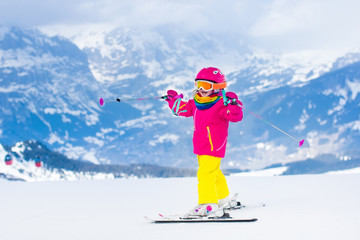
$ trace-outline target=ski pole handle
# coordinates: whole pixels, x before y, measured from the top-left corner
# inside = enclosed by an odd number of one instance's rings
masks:
[[[234,98],[230,99],[232,98],[228,98],[230,102],[231,105],[237,105],[241,107],[242,109],[242,105],[241,105],[237,103],[237,99]]]
[[[120,99],[116,98],[118,99],[112,100],[106,100],[102,98],[100,98],[99,103],[102,107],[105,103],[105,102],[109,103],[107,102],[120,102]]]

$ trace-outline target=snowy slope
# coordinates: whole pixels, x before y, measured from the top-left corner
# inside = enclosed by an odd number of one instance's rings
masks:
[[[360,195],[358,190],[359,174],[348,174],[344,175],[314,175],[267,177],[228,177],[229,186],[233,192],[238,192],[242,203],[253,203],[266,202],[266,207],[245,210],[236,214],[240,217],[256,217],[260,220],[254,223],[208,224],[195,224],[155,225],[147,222],[143,216],[152,216],[158,213],[180,213],[188,210],[196,204],[196,178],[152,179],[128,179],[97,181],[53,182],[29,183],[0,181],[1,196],[0,201],[0,240],[18,240],[27,239],[31,240],[92,239],[201,239],[254,239],[285,240],[322,239],[335,240],[339,239],[356,240],[360,238],[358,227],[360,219],[359,208]]]

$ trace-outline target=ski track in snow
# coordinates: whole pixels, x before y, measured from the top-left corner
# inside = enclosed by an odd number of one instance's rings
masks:
[[[1,196],[0,201],[0,240],[26,240],[101,239],[241,239],[302,239],[328,239],[360,239],[359,223],[360,219],[360,193],[358,189],[360,173],[335,175],[331,174],[317,175],[246,177],[233,176],[228,178],[230,191],[239,193],[239,199],[243,204],[266,203],[266,207],[247,209],[231,213],[240,217],[255,217],[259,219],[256,223],[230,223],[152,224],[145,220],[144,216],[155,217],[158,213],[171,214],[186,212],[196,204],[197,192],[196,186],[197,182],[196,178],[144,179],[122,179],[94,181],[38,182],[34,183],[24,182],[12,182],[0,179]]]

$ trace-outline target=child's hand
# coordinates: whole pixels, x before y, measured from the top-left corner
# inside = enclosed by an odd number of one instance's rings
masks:
[[[172,102],[179,98],[183,98],[183,95],[182,94],[178,95],[178,93],[174,90],[168,90],[167,93],[167,97],[166,101],[171,102]]]
[[[233,105],[238,105],[238,104],[242,106],[242,103],[238,100],[238,96],[234,93],[232,92],[228,92],[227,91],[226,96],[229,100],[231,100],[230,104]]]
[[[230,104],[227,105],[227,114],[233,115],[237,115],[241,113],[242,113],[242,109],[243,108],[239,107],[244,105],[238,100],[238,96],[235,93],[231,92],[227,92],[226,95],[226,97],[230,100]]]

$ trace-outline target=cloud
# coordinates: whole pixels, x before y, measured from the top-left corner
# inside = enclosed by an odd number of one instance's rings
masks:
[[[162,24],[174,24],[185,27],[183,29],[192,29],[219,32],[227,31],[231,30],[236,31],[242,31],[257,18],[267,4],[255,4],[249,0],[235,1],[225,0],[220,2],[213,0],[183,0],[178,2],[174,1],[160,0],[124,0],[120,1],[110,0],[51,0],[47,1],[39,0],[2,0],[0,4],[0,21],[4,24],[10,24],[32,26],[37,26],[55,24],[72,24],[106,23],[121,26],[156,26]]]
[[[267,11],[253,25],[249,31],[250,39],[260,45],[276,48],[291,48],[295,46],[299,48],[308,48],[308,47],[320,49],[329,48],[339,48],[343,49],[352,46],[357,46],[360,39],[360,32],[355,30],[360,28],[360,15],[357,13],[360,8],[360,2],[353,0],[344,0],[346,1],[336,0],[329,1],[323,0],[314,1],[308,0],[299,1],[291,0],[275,0]]]
[[[360,37],[360,15],[358,11],[360,7],[360,1],[354,0],[304,0],[300,1],[294,0],[264,0],[260,1],[244,0],[226,0],[222,1],[208,0],[187,0],[177,1],[155,0],[124,0],[120,1],[112,0],[51,0],[47,1],[39,0],[1,0],[0,5],[0,23],[7,25],[15,25],[31,27],[40,27],[56,25],[69,26],[79,25],[88,26],[92,24],[110,25],[116,27],[145,27],[149,28],[161,25],[168,25],[179,31],[213,33],[223,38],[232,38],[236,41],[245,42],[259,48],[282,51],[317,48],[326,49],[333,49],[359,47]]]

